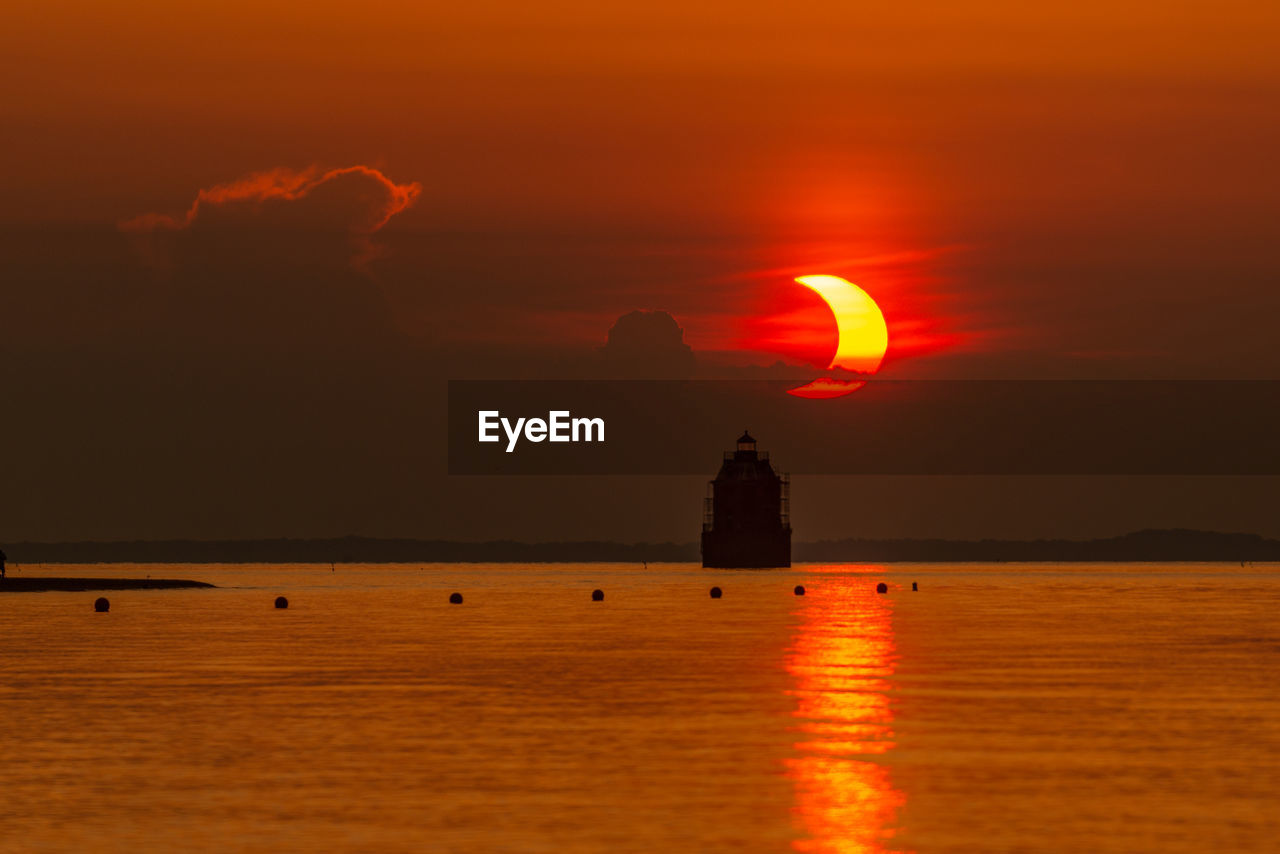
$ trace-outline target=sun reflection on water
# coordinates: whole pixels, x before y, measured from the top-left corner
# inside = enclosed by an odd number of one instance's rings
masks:
[[[795,786],[795,816],[804,836],[794,843],[795,850],[817,852],[884,852],[898,850],[892,846],[898,812],[905,803],[905,794],[895,789],[884,757],[894,748],[893,711],[888,694],[898,657],[893,634],[891,596],[876,594],[874,576],[831,576],[798,603],[798,623],[787,660],[787,670],[794,678],[798,740],[787,771]]]

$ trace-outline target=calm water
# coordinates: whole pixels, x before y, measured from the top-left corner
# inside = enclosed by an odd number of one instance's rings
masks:
[[[1263,565],[899,566],[803,566],[790,571],[711,572],[689,565],[429,566],[161,566],[20,567],[21,574],[186,577],[218,583],[219,590],[110,592],[111,614],[92,613],[93,593],[0,594],[0,849],[277,850],[286,849],[565,852],[831,851],[1275,851],[1280,831],[1280,571]],[[290,597],[289,611],[271,608],[277,593]],[[446,603],[454,589],[467,597],[462,607]]]

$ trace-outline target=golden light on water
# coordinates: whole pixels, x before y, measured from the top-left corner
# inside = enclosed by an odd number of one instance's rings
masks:
[[[787,671],[794,677],[798,739],[793,746],[797,756],[788,761],[788,773],[795,787],[795,817],[805,836],[794,843],[795,850],[813,852],[890,852],[898,813],[905,804],[905,795],[895,788],[884,757],[894,749],[893,710],[889,695],[897,658],[892,625],[892,599],[874,592],[874,584],[867,576],[848,576],[823,584],[820,593],[806,597],[799,613],[800,621],[787,661]]]

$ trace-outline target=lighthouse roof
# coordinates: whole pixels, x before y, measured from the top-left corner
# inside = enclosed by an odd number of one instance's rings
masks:
[[[757,441],[745,430],[741,437],[738,438],[737,443],[741,444],[744,443],[754,443]]]

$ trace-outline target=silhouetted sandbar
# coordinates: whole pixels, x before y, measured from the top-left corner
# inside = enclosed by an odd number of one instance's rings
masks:
[[[76,592],[106,590],[182,589],[197,588],[211,588],[216,585],[198,581],[178,579],[86,578],[52,577],[19,577],[9,576],[0,582],[0,593],[11,592]]]

